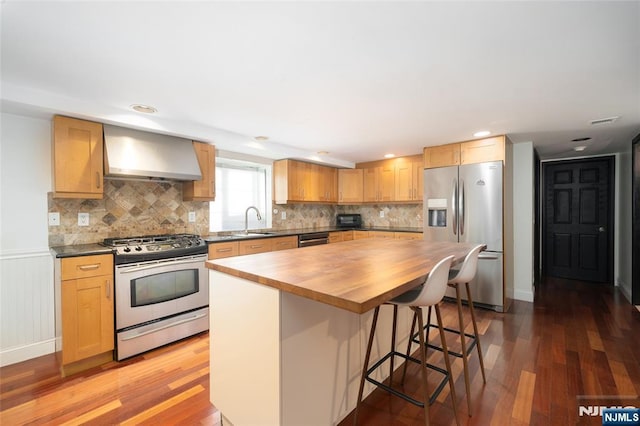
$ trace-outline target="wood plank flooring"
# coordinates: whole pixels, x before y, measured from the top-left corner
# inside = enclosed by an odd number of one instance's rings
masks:
[[[460,423],[468,425],[532,425],[602,424],[600,417],[579,416],[579,406],[604,405],[640,406],[640,314],[615,288],[595,284],[547,278],[537,289],[534,304],[516,301],[509,313],[503,314],[477,309],[488,384],[483,385],[476,353],[470,356],[471,387],[473,416],[468,417],[461,359],[454,359],[453,364]],[[176,425],[221,425],[220,414],[209,402],[208,334],[206,333],[119,363],[115,362],[66,378],[61,379],[54,355],[48,355],[0,369],[0,425],[149,424]],[[361,425],[424,425],[423,410],[377,389],[365,401],[360,413]],[[431,422],[436,425],[455,425],[447,387],[431,407]],[[404,389],[420,396],[419,374],[416,367],[410,365]],[[455,326],[457,320],[455,306],[446,302],[442,308],[444,323]],[[441,363],[441,354],[431,350],[430,362]],[[455,348],[458,342],[447,332],[447,341]],[[340,425],[352,425],[350,415]],[[430,337],[433,342],[439,338],[433,330]]]

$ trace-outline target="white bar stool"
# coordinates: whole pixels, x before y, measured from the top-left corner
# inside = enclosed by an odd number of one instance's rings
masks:
[[[375,308],[360,384],[357,403],[354,416],[354,425],[358,425],[358,412],[362,399],[365,380],[413,404],[424,408],[425,424],[429,426],[429,407],[435,400],[448,380],[455,419],[458,425],[457,402],[446,342],[443,331],[439,305],[445,294],[450,266],[454,256],[450,256],[443,259],[436,264],[423,284],[387,302],[394,306],[391,351],[369,368],[369,362],[380,306]],[[444,355],[446,370],[427,363],[427,347],[422,333],[418,333],[420,346],[420,360],[396,351],[395,347],[397,312],[398,306],[407,306],[414,311],[414,326],[416,317],[421,331],[424,329],[422,307],[428,307],[430,317],[431,307],[435,307],[436,315],[440,330],[442,348],[445,348]],[[392,381],[394,361],[395,356],[405,358],[405,375],[407,362],[411,361],[421,365],[423,401],[419,401],[392,387]],[[390,362],[389,386],[370,377],[373,372],[384,363],[388,358]],[[427,387],[427,367],[441,373],[444,377],[430,397]],[[409,340],[411,343],[412,329]]]
[[[459,330],[443,327],[444,331],[454,333],[460,335],[461,348],[461,352],[456,352],[431,344],[427,345],[433,349],[447,352],[451,355],[463,359],[465,385],[468,410],[469,417],[472,415],[470,384],[468,365],[468,357],[475,345],[477,350],[483,381],[486,385],[486,379],[482,354],[472,297],[470,290],[470,283],[476,275],[477,269],[478,256],[484,245],[480,244],[473,248],[466,257],[460,269],[453,269],[449,270],[448,287],[455,288],[459,325]],[[464,333],[465,326],[464,324],[462,302],[460,288],[460,284],[465,284],[468,300],[468,304],[471,316],[474,334]],[[437,326],[430,323],[430,316],[429,314],[426,328],[427,342],[429,341],[429,328]],[[415,334],[412,341],[417,343]],[[413,321],[415,325],[415,316]]]

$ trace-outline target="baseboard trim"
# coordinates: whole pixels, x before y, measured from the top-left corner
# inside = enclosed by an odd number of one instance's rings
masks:
[[[41,356],[53,353],[55,352],[55,338],[44,341],[38,342],[23,346],[11,348],[9,349],[0,351],[0,367],[6,366],[24,361]]]
[[[534,296],[533,291],[527,291],[515,289],[514,292],[514,299],[517,300],[528,302],[534,302]]]

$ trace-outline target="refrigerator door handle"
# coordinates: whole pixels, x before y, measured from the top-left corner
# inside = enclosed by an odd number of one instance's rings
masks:
[[[458,218],[460,225],[459,227],[460,231],[460,235],[464,235],[464,228],[465,206],[465,199],[464,182],[461,178],[460,180],[460,184],[459,205],[459,218]]]
[[[458,188],[457,179],[454,179],[453,186],[452,197],[451,202],[452,208],[453,230],[453,235],[457,235],[458,220],[457,207],[457,200]]]
[[[494,252],[481,252],[478,256],[479,259],[490,260],[492,260],[499,259],[501,255],[502,257],[502,253]]]

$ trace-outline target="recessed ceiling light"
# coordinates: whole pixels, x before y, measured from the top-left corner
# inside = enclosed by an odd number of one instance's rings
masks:
[[[584,137],[580,138],[576,138],[571,140],[573,142],[580,142],[587,141],[593,139],[590,137]]]
[[[330,153],[327,151],[318,151],[317,154],[320,155],[327,155]]]
[[[157,112],[156,108],[151,106],[139,104],[134,104],[130,107],[134,110],[141,113],[152,114]]]
[[[491,133],[490,131],[482,130],[484,131],[479,131],[474,133],[473,136],[476,137],[482,137],[490,135]]]
[[[574,151],[579,152],[583,151],[588,147],[584,146],[577,146],[573,148]]]
[[[391,158],[395,157],[395,154],[389,153],[390,154],[385,154],[384,157],[387,158]]]
[[[264,142],[269,140],[269,137],[267,136],[256,136],[255,135],[254,140],[260,142]]]

